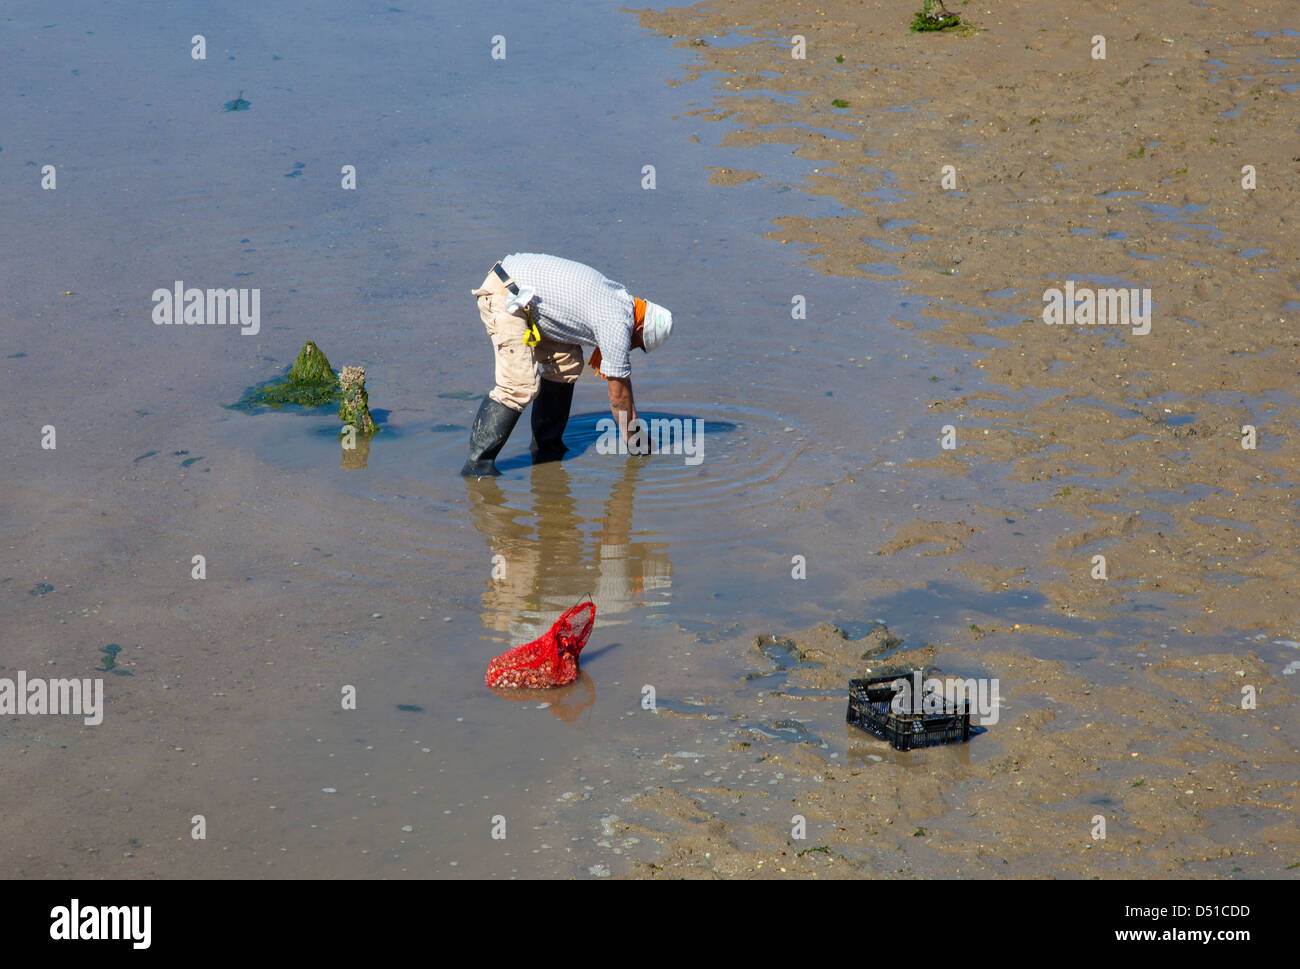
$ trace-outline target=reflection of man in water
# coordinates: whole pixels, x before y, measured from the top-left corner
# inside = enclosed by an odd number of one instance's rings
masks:
[[[624,287],[583,264],[550,255],[528,253],[510,255],[494,266],[475,294],[480,315],[494,349],[496,385],[482,403],[472,426],[468,456],[460,474],[470,477],[498,476],[494,462],[526,406],[532,401],[533,462],[559,461],[565,452],[562,436],[569,416],[575,382],[583,369],[583,346],[595,347],[590,364],[607,380],[610,406],[616,421],[623,415],[623,427],[631,427],[636,415],[631,382],[631,349],[654,350],[668,338],[673,322],[671,313],[659,305],[631,296]]]
[[[473,523],[486,538],[495,578],[488,580],[482,601],[482,621],[486,627],[504,633],[511,646],[531,640],[546,630],[558,615],[587,593],[592,596],[602,628],[614,617],[646,602],[646,594],[671,588],[672,567],[664,543],[633,540],[631,520],[640,461],[628,461],[621,480],[615,485],[593,532],[579,513],[571,493],[567,470],[559,462],[535,469],[530,483],[533,499],[531,513],[508,507],[505,494],[495,480],[484,481],[469,489]]]

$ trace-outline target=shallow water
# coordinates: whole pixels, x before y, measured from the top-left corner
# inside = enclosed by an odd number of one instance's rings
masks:
[[[24,784],[0,791],[5,845],[39,843],[40,850],[0,849],[0,870],[31,874],[292,875],[585,875],[645,846],[600,843],[607,819],[638,793],[735,736],[726,698],[746,692],[744,651],[756,631],[885,617],[912,640],[939,639],[990,613],[1027,622],[1047,607],[1038,594],[989,594],[950,576],[910,590],[891,587],[930,575],[921,556],[873,558],[896,521],[957,516],[965,499],[1023,510],[1025,544],[1057,535],[1060,517],[1033,509],[1032,492],[990,470],[920,495],[899,483],[898,464],[935,457],[939,423],[925,412],[936,379],[952,385],[966,356],[912,341],[890,319],[920,321],[921,308],[884,281],[836,279],[802,264],[803,250],[763,238],[773,214],[827,215],[828,200],[780,190],[812,170],[782,146],[730,149],[686,114],[699,91],[666,85],[684,55],[607,5],[441,4],[436,13],[330,1],[305,18],[263,4],[231,3],[228,20],[167,9],[97,11],[62,3],[13,10],[12,51],[0,68],[9,103],[0,166],[8,212],[0,231],[11,280],[0,363],[9,414],[0,505],[4,669],[91,671],[106,643],[120,642],[131,677],[113,678],[103,726],[27,721],[0,736],[5,755],[24,751]],[[704,420],[704,461],[599,454],[596,421],[606,414],[604,384],[589,375],[578,385],[564,463],[532,468],[525,417],[501,456],[501,479],[468,483],[457,475],[478,396],[491,386],[491,356],[469,292],[501,255],[532,249],[586,261],[674,311],[679,327],[665,350],[633,361],[638,405],[646,414]],[[227,410],[246,387],[280,374],[308,338],[336,365],[363,364],[380,430],[362,459],[340,451],[332,414]],[[581,681],[557,695],[503,699],[481,685],[488,658],[538,632],[585,594],[599,607]],[[154,326],[150,293],[177,280],[199,287],[259,286],[263,319],[255,337],[228,327]],[[707,167],[751,164],[776,175],[725,190],[709,185]],[[209,817],[210,841],[175,847],[193,812]],[[188,37],[207,33],[207,61],[190,59]],[[659,717],[640,706],[646,684],[663,697]],[[839,757],[853,739],[814,728]],[[38,189],[43,164],[57,165],[58,189]],[[356,165],[358,190],[340,188],[340,166]],[[38,448],[43,425],[57,426],[57,450]],[[494,33],[506,34],[507,59],[489,58]],[[1067,640],[1045,644],[1046,655],[1079,655]],[[339,707],[344,684],[358,688],[357,710]],[[807,558],[808,580],[791,580],[793,555]],[[190,578],[192,555],[207,557],[207,579]],[[511,826],[504,842],[488,836],[498,814]],[[656,165],[657,188],[640,187],[644,164]],[[791,318],[794,296],[807,297],[807,319]],[[767,727],[797,744],[802,729]]]

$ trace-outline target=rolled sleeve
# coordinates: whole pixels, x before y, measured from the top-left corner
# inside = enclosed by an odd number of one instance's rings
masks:
[[[601,373],[606,377],[626,378],[631,376],[630,355],[630,338],[621,340],[617,339],[617,334],[610,334],[598,344],[601,354]]]

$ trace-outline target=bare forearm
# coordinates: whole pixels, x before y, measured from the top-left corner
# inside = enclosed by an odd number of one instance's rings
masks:
[[[611,411],[616,421],[620,419],[620,413],[625,414],[625,427],[630,427],[632,422],[636,420],[636,413],[631,382],[628,378],[609,378],[607,382]]]

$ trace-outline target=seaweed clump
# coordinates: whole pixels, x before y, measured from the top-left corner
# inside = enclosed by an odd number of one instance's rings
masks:
[[[942,0],[924,0],[922,10],[915,13],[911,26],[913,32],[939,31],[960,26],[962,21],[959,15],[948,12],[944,7]]]
[[[336,376],[327,358],[314,342],[309,340],[303,346],[288,374],[289,381],[302,383],[329,382],[336,380]]]
[[[338,407],[338,418],[345,424],[339,434],[351,441],[350,433],[367,438],[377,432],[378,428],[368,408],[368,395],[365,388],[365,368],[358,366],[345,366],[339,374],[333,370],[326,356],[312,340],[304,344],[295,361],[285,375],[250,388],[232,408],[250,410],[262,407],[278,409],[288,406],[307,408]]]
[[[296,360],[285,376],[250,388],[234,406],[238,408],[247,409],[263,406],[277,409],[289,405],[312,408],[336,405],[341,397],[341,389],[337,377],[324,353],[310,339],[303,346]]]

